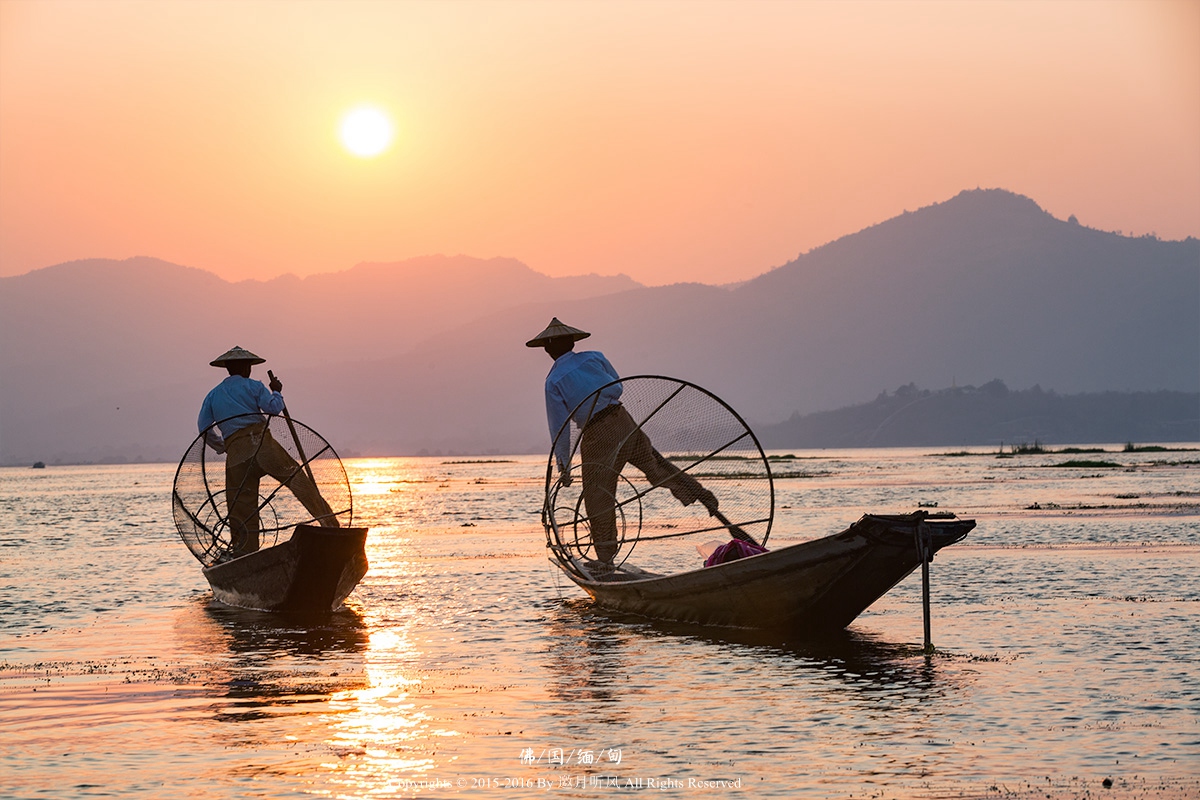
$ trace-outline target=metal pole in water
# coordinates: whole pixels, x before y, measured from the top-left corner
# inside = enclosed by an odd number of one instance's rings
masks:
[[[924,642],[924,652],[929,655],[934,649],[931,638],[930,576],[929,566],[930,562],[931,540],[929,526],[923,521],[918,524],[919,553],[922,564],[922,591]]]

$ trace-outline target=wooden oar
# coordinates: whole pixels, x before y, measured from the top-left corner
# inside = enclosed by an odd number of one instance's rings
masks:
[[[732,523],[717,509],[712,509],[709,513],[725,526],[735,538],[757,544],[756,540],[742,529]]]
[[[283,410],[283,415],[293,439],[302,464],[310,480],[316,487],[316,481],[296,430],[285,403]],[[271,381],[277,380],[272,370],[268,370],[268,375]]]

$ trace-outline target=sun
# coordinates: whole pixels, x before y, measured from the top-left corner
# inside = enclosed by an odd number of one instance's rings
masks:
[[[348,111],[342,118],[339,131],[341,142],[350,153],[363,158],[369,158],[379,155],[390,145],[393,135],[392,123],[382,111],[374,107],[364,106]]]

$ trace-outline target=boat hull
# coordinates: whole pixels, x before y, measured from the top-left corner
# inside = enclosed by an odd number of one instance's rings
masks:
[[[686,573],[643,578],[620,571],[602,580],[589,580],[563,570],[602,607],[659,619],[706,625],[816,632],[841,629],[922,563],[917,540],[918,533],[926,533],[930,554],[963,538],[975,525],[974,520],[930,519],[918,514],[903,516],[866,515],[842,533]]]
[[[298,525],[288,541],[202,570],[216,599],[227,605],[256,610],[298,613],[323,613],[337,609],[367,572],[368,564],[365,552],[367,528],[332,528]]]

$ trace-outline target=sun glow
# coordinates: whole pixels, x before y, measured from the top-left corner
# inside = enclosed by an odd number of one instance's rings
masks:
[[[369,158],[377,156],[387,149],[393,139],[393,127],[391,121],[382,111],[374,107],[362,106],[347,112],[342,118],[339,131],[341,141],[349,152],[362,158]]]

